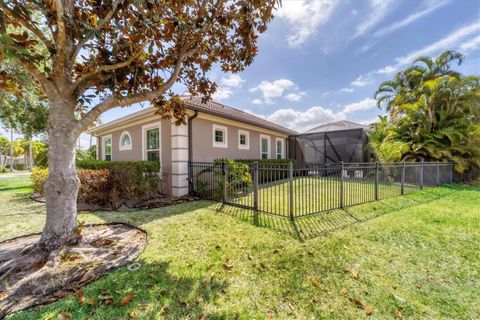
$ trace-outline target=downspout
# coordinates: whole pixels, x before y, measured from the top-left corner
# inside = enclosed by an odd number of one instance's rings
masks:
[[[193,127],[192,120],[196,118],[198,115],[198,111],[195,110],[193,115],[188,118],[188,170],[189,168],[188,185],[189,193],[193,193],[193,163],[192,165],[193,159],[193,134],[192,136]]]

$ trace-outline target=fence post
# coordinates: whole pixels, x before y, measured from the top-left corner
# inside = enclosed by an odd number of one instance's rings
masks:
[[[223,194],[222,201],[224,204],[227,200],[227,170],[228,170],[224,161],[222,162],[222,166],[223,184]]]
[[[449,183],[452,184],[453,182],[453,175],[454,165],[452,161],[450,164],[449,180]]]
[[[421,161],[420,174],[420,189],[423,189],[424,185],[424,160]]]
[[[259,175],[259,171],[258,162],[254,162],[253,164],[254,174],[254,183],[253,187],[254,187],[253,193],[254,199],[253,198],[254,210],[257,211],[258,211],[258,193]]]
[[[405,176],[406,170],[406,165],[404,160],[402,164],[401,182],[401,195],[404,195]]]
[[[340,163],[340,166],[341,164],[340,171],[340,208],[344,209],[344,178],[343,174],[344,168],[344,164],[342,160]]]
[[[294,204],[293,199],[294,201],[293,179],[293,163],[291,162],[289,162],[289,212],[290,220],[293,221],[294,219]]]
[[[440,168],[439,161],[437,161],[436,166],[436,181],[437,187],[440,186]]]
[[[375,200],[377,201],[379,198],[379,185],[378,187],[379,181],[379,165],[378,160],[375,165]]]

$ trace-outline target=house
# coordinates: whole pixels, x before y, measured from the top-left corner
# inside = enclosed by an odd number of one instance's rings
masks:
[[[181,196],[188,193],[188,162],[211,162],[219,158],[242,159],[279,159],[286,158],[288,154],[288,137],[296,132],[256,116],[214,101],[203,103],[199,97],[184,97],[187,106],[188,120],[186,125],[177,126],[170,120],[164,120],[155,114],[155,108],[147,108],[129,115],[93,128],[88,132],[97,138],[97,158],[110,161],[127,160],[151,160],[160,162],[162,177],[166,180],[172,195]]]

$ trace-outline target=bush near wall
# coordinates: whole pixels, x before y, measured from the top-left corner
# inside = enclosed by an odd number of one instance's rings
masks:
[[[126,202],[133,206],[144,200],[157,194],[159,178],[158,173],[160,169],[159,164],[155,162],[139,161],[121,161],[113,162],[93,160],[87,160],[77,162],[77,175],[80,181],[80,187],[78,195],[78,201],[89,204],[108,205],[116,209],[119,203]],[[35,192],[44,195],[44,184],[48,174],[48,169],[35,169],[32,174],[32,179]]]

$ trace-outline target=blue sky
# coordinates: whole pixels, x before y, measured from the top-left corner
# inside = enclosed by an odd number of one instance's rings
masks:
[[[240,109],[245,110],[301,132],[320,124],[338,119],[346,119],[357,122],[368,123],[374,121],[381,111],[376,108],[373,94],[380,83],[393,77],[395,71],[406,67],[416,57],[422,55],[434,56],[445,50],[458,50],[465,53],[465,60],[458,70],[466,74],[480,74],[480,0],[289,0],[284,0],[268,30],[259,39],[259,53],[253,64],[240,74],[233,75],[223,74],[217,69],[210,73],[210,77],[218,83],[220,88],[214,99]],[[101,117],[104,123],[138,110],[141,106],[110,110]],[[83,136],[81,146],[87,146],[89,137]],[[183,88],[178,88],[177,93],[183,93]]]

